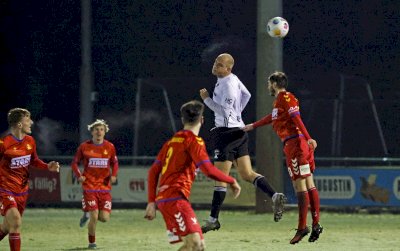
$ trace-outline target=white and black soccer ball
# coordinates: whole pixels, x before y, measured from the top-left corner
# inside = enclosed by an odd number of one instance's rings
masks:
[[[267,31],[270,36],[276,38],[281,38],[285,37],[288,33],[289,29],[289,26],[288,21],[281,17],[274,17],[268,21],[267,27]]]

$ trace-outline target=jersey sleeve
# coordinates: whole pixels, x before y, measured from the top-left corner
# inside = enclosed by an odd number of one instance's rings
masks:
[[[243,111],[248,103],[251,97],[251,95],[247,88],[245,86],[242,82],[240,82],[241,98],[240,102],[241,106],[241,111]]]
[[[227,117],[226,111],[233,109],[233,107],[235,100],[235,91],[233,85],[231,85],[227,84],[222,96],[223,103],[221,104],[216,103],[213,99],[209,98],[205,98],[204,102],[212,111],[225,117]]]
[[[0,159],[3,155],[5,150],[4,143],[3,139],[0,139]]]
[[[32,160],[31,165],[34,167],[42,169],[48,169],[48,164],[43,161],[38,157],[36,149],[36,144],[34,140],[33,139],[32,145],[33,143],[33,151],[31,156]]]
[[[301,118],[299,104],[297,99],[294,95],[290,93],[287,93],[283,95],[283,99],[281,101],[284,107],[284,108],[288,113],[293,122],[300,130],[304,136],[307,140],[311,138]]]
[[[81,161],[83,157],[82,149],[82,145],[80,145],[77,150],[75,155],[71,164],[71,167],[76,177],[78,178],[82,175],[79,169],[79,164]]]
[[[258,127],[266,125],[272,123],[272,114],[270,114],[268,115],[253,123],[252,122],[253,126],[254,129]]]
[[[159,176],[162,170],[162,163],[165,156],[166,150],[168,145],[169,144],[165,143],[160,151],[157,156],[155,161],[153,163],[148,172],[148,203],[154,202],[156,197],[157,192],[157,188]]]
[[[114,145],[112,145],[113,153],[110,158],[110,166],[112,170],[112,176],[115,176],[116,178],[119,169],[119,165],[118,160],[116,153],[116,149],[115,149]]]
[[[196,140],[191,141],[189,147],[189,153],[196,166],[197,167],[208,177],[215,180],[232,184],[236,180],[230,176],[226,175],[221,171],[214,166],[209,159],[203,139],[200,137],[196,137]]]

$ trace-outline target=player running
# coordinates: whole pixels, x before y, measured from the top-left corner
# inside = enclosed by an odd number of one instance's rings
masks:
[[[9,236],[10,251],[20,251],[21,247],[21,240],[20,233],[22,222],[22,216],[27,203],[29,184],[28,186],[29,170],[30,166],[42,169],[47,169],[53,172],[59,172],[59,163],[54,161],[49,162],[48,164],[39,159],[36,150],[36,144],[34,138],[30,136],[31,132],[32,121],[28,110],[21,108],[13,108],[8,113],[8,121],[10,133],[0,140],[0,210],[3,217],[3,222],[0,227],[0,241],[8,234]]]
[[[146,209],[145,218],[151,220],[155,218],[156,214],[156,205],[162,214],[166,225],[170,244],[184,241],[183,246],[178,250],[190,250],[197,251],[204,250],[205,246],[201,228],[189,201],[192,184],[199,169],[207,176],[213,179],[224,182],[229,183],[235,198],[239,195],[241,189],[235,179],[224,174],[211,164],[206,149],[203,139],[198,137],[199,131],[203,123],[203,117],[204,105],[198,101],[190,101],[181,107],[181,116],[184,127],[181,131],[177,132],[174,136],[163,145],[148,173],[148,204]]]
[[[112,207],[111,187],[111,183],[115,183],[117,179],[118,166],[118,162],[114,145],[103,137],[109,131],[109,127],[104,120],[97,120],[91,124],[87,126],[92,135],[92,139],[84,142],[78,148],[71,165],[73,171],[75,175],[82,184],[83,191],[82,206],[84,213],[80,221],[80,227],[83,227],[88,220],[88,236],[89,244],[88,248],[95,249],[97,246],[95,240],[95,234],[97,221],[105,222],[109,221]],[[83,175],[80,171],[78,166],[82,160],[84,167]],[[113,171],[110,173],[110,166]]]
[[[299,103],[296,97],[291,93],[286,90],[288,83],[286,75],[282,72],[275,72],[269,76],[268,83],[268,89],[271,95],[276,97],[273,107],[272,113],[254,123],[246,125],[242,130],[249,131],[261,126],[267,125],[272,123],[273,128],[276,132],[282,141],[284,146],[283,150],[285,154],[288,171],[292,181],[294,189],[297,193],[299,216],[297,232],[290,242],[290,244],[295,244],[302,240],[310,231],[306,224],[309,203],[312,217],[312,230],[309,238],[309,242],[313,242],[317,240],[324,229],[319,223],[320,215],[320,205],[318,192],[315,186],[313,178],[313,173],[315,169],[314,152],[317,146],[317,142],[311,138],[301,119],[300,114]]]

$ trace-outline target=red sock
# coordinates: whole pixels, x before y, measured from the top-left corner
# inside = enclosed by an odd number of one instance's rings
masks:
[[[8,232],[6,233],[4,233],[4,232],[0,230],[0,242],[6,235],[7,237]]]
[[[20,233],[9,233],[9,239],[10,251],[20,251],[21,243]]]
[[[320,215],[320,203],[318,191],[316,188],[317,187],[314,187],[310,189],[309,188],[308,193],[310,201],[310,209],[312,217],[313,225],[313,226],[319,223]]]
[[[298,203],[299,216],[298,225],[298,229],[300,230],[305,228],[306,227],[307,215],[308,211],[309,199],[308,192],[306,191],[302,192],[299,192],[297,193]]]
[[[95,235],[93,235],[93,236],[89,234],[88,236],[89,242],[90,243],[95,243]]]

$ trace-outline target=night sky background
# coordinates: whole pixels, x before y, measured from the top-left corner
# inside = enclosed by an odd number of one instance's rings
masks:
[[[223,52],[231,53],[236,61],[233,71],[254,95],[244,114],[245,123],[255,121],[256,63],[256,41],[257,1],[165,1],[143,0],[134,1],[120,0],[109,1],[93,0],[92,4],[93,32],[92,54],[95,88],[98,98],[94,105],[95,117],[106,119],[112,128],[107,137],[116,145],[119,155],[132,155],[136,91],[138,79],[143,79],[142,105],[139,140],[140,144],[139,155],[155,155],[162,144],[172,133],[160,86],[164,87],[168,92],[176,125],[180,129],[179,108],[182,103],[194,98],[199,99],[198,90],[204,87],[211,91],[217,79],[211,75],[212,63],[217,55]],[[283,16],[290,24],[289,34],[283,41],[283,69],[289,77],[289,89],[299,98],[304,122],[310,133],[319,142],[317,156],[331,157],[333,104],[339,97],[340,74],[346,75],[346,88],[343,103],[343,136],[340,156],[357,157],[384,157],[364,82],[370,83],[388,151],[388,157],[400,157],[399,143],[400,139],[399,121],[400,95],[400,46],[399,42],[400,24],[400,1],[371,1],[283,1]],[[79,94],[81,55],[80,24],[81,20],[80,1],[44,1],[0,0],[0,133],[7,129],[6,114],[9,109],[15,107],[24,107],[30,110],[36,123],[33,132],[38,144],[38,154],[73,155],[79,143]],[[208,138],[207,130],[213,126],[212,111],[206,110],[206,123],[200,135]],[[250,151],[254,153],[255,133],[250,133]]]

